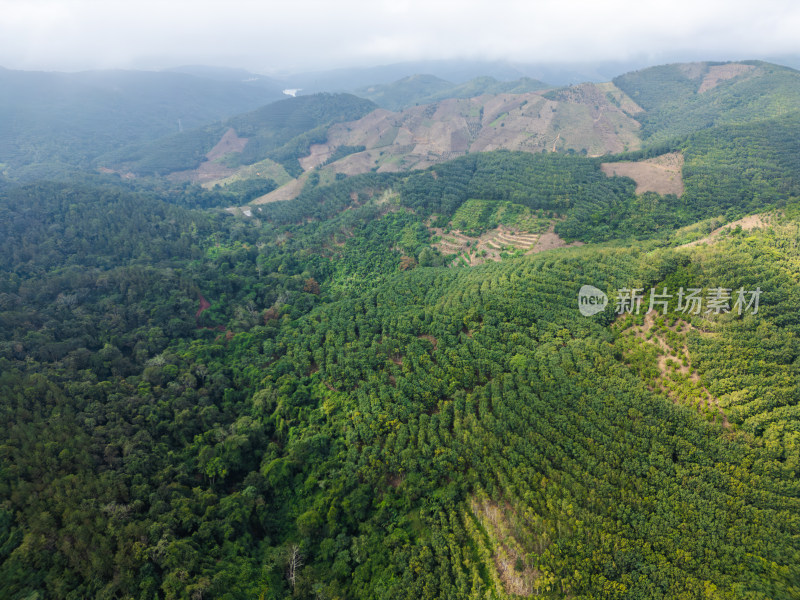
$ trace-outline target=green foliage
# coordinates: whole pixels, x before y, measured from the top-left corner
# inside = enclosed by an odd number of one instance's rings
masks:
[[[632,194],[633,187],[629,181],[621,178],[608,178],[601,172],[597,163],[589,159],[555,154],[532,154],[521,152],[497,152],[469,155],[409,176],[403,182],[400,188],[403,203],[427,215],[435,213],[450,220],[460,206],[470,198],[505,201],[554,214],[566,213],[570,208],[601,199],[611,201]]]
[[[743,64],[754,68],[734,78],[722,81],[712,88],[698,94],[703,79],[710,67],[718,63],[700,63],[685,65],[669,65],[651,68],[614,78],[615,84],[647,111],[637,116],[643,126],[642,135],[648,144],[669,141],[712,126],[751,123],[784,115],[793,110],[800,100],[800,74],[792,69],[758,61],[745,61]]]
[[[363,204],[390,187],[395,180],[396,175],[368,173],[337,181],[328,186],[306,186],[295,200],[270,203],[258,207],[258,215],[278,225],[297,224],[307,220],[324,221],[355,205]]]
[[[372,598],[427,598],[507,595],[493,555],[509,551],[515,578],[535,570],[540,591],[577,597],[698,597],[713,587],[720,597],[793,598],[798,560],[798,506],[794,363],[797,355],[796,281],[788,274],[799,259],[791,228],[752,238],[731,237],[724,247],[687,258],[673,250],[579,248],[467,269],[399,268],[401,254],[427,247],[422,217],[383,199],[393,179],[372,175],[309,191],[306,210],[325,199],[315,220],[294,226],[274,204],[259,222],[192,211],[111,187],[47,186],[20,188],[4,198],[0,378],[5,465],[0,474],[0,553],[4,595],[93,596],[141,590],[151,596],[284,597],[289,593]],[[696,279],[770,290],[757,317],[703,321],[715,338],[690,333],[686,340],[700,377],[744,432],[728,434],[692,409],[651,390],[647,354],[627,355],[608,315],[586,319],[575,308],[577,289],[588,281],[606,290]],[[479,506],[505,506],[493,523]],[[198,289],[212,302],[197,316]],[[293,559],[299,564],[293,585],[286,576]],[[309,277],[319,282],[320,294],[305,291]]]
[[[432,75],[417,74],[409,76],[388,84],[373,85],[356,90],[355,94],[361,97],[366,98],[374,102],[379,106],[391,110],[399,110],[416,104],[425,103],[425,99],[440,92],[446,92],[453,88],[454,84]]]
[[[516,228],[524,232],[535,233],[541,233],[547,229],[549,221],[543,218],[535,213],[527,207],[509,202],[476,200],[468,200],[457,209],[450,222],[452,226],[460,230],[467,235],[477,236],[500,225]]]
[[[177,171],[190,170],[196,168],[206,160],[206,154],[219,140],[226,129],[220,125],[215,125],[186,132],[172,134],[154,141],[149,141],[133,146],[129,146],[102,156],[97,161],[102,165],[123,165],[136,173],[142,175],[164,175]]]
[[[783,117],[745,125],[728,125],[711,128],[691,135],[682,142],[665,149],[681,151],[685,161],[682,174],[686,189],[680,199],[672,195],[661,197],[655,194],[602,196],[575,205],[557,231],[567,237],[595,241],[601,241],[622,237],[644,238],[663,235],[681,227],[706,219],[721,216],[731,220],[759,211],[782,206],[800,195],[796,174],[799,168],[800,113],[795,112]],[[651,157],[652,152],[641,152],[625,157],[639,159]]]
[[[274,191],[278,186],[274,180],[270,179],[250,178],[252,179],[241,179],[228,183],[223,186],[218,184],[213,189],[214,192],[220,192],[228,197],[224,204],[229,206],[237,204],[247,203],[259,197]],[[214,204],[220,206],[224,203],[219,201]]]
[[[242,153],[231,153],[226,159],[227,166],[250,165],[268,158],[280,163],[294,178],[302,172],[297,159],[308,154],[311,144],[326,142],[328,128],[334,123],[358,119],[377,107],[371,102],[348,94],[315,94],[284,99],[207,127],[175,134],[166,138],[124,148],[102,157],[99,162],[108,165],[120,165],[138,174],[165,174],[176,171],[196,168],[228,129],[232,127],[238,136],[248,138]]]
[[[347,94],[317,94],[285,99],[244,115],[233,118],[228,123],[242,137],[248,137],[248,142],[239,159],[240,164],[250,164],[269,158],[283,165],[291,175],[297,176],[299,167],[296,159],[308,154],[310,145],[324,142],[327,137],[327,129],[331,124],[359,119],[377,107],[372,102]]]
[[[775,205],[782,205],[792,198],[800,197],[800,183],[796,175],[800,166],[800,113],[795,112],[784,117],[747,125],[732,125],[719,127],[693,135],[684,144],[684,177],[686,189],[685,197],[688,204],[694,207],[695,218],[724,214],[732,219]]]
[[[614,78],[613,83],[622,90],[646,111],[653,112],[663,108],[673,102],[686,102],[696,94],[701,84],[702,76],[707,74],[710,63],[696,63],[691,65],[679,64],[662,65],[627,73]]]
[[[800,415],[798,399],[800,231],[796,219],[796,119],[792,115],[758,125],[714,127],[681,141],[686,163],[684,196],[636,195],[631,180],[604,176],[596,159],[500,152],[473,155],[410,174],[368,174],[305,189],[296,200],[251,207],[252,218],[196,208],[258,193],[264,180],[242,181],[216,191],[146,179],[129,182],[93,177],[0,190],[0,596],[11,598],[251,598],[504,599],[522,595],[550,598],[748,598],[779,600],[797,597],[800,578]],[[429,221],[463,220],[477,231],[486,222],[537,222],[562,217],[558,231],[587,241],[626,238],[626,243],[582,246],[448,270],[430,244]],[[719,286],[763,290],[759,314],[683,315],[654,319],[644,333],[645,315],[581,317],[575,299],[585,283],[614,295],[619,288]],[[769,229],[720,236],[715,245],[667,248],[677,226],[695,224],[677,236],[706,232],[717,223],[693,219],[783,205]]]

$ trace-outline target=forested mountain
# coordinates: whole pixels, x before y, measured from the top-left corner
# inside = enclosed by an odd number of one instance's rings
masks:
[[[499,81],[492,77],[487,76],[475,78],[460,84],[452,83],[431,75],[413,75],[388,84],[382,84],[363,87],[355,90],[355,94],[373,101],[380,107],[395,111],[421,104],[427,104],[449,98],[469,98],[487,94],[513,93],[518,94],[549,88],[548,84],[529,78],[523,78],[512,81]]]
[[[572,152],[591,156],[612,155],[645,147],[654,156],[676,147],[688,134],[718,125],[745,125],[791,116],[799,102],[800,73],[791,69],[754,61],[739,63],[698,63],[657,67],[624,75],[606,84],[582,84],[536,92],[517,90],[474,96],[464,87],[463,98],[454,97],[390,113],[378,110],[356,121],[334,125],[328,130],[325,142],[311,146],[309,154],[299,160],[307,176],[314,170],[324,183],[342,174],[350,175],[369,171],[390,172],[424,167],[469,153],[501,149],[535,152]],[[455,88],[434,91],[445,83],[428,78],[409,78],[388,86],[373,86],[373,96],[380,104],[385,93],[402,105],[417,92],[433,99],[439,94],[456,95]],[[302,187],[293,183],[267,197],[267,201],[294,197]]]
[[[183,66],[167,69],[167,72],[182,73],[214,80],[226,82],[230,82],[245,83],[249,85],[263,87],[275,91],[284,89],[287,86],[280,80],[251,72],[243,69],[224,67],[215,67],[204,65],[183,65]]]
[[[138,174],[168,174],[177,171],[194,169],[207,159],[207,155],[221,140],[227,131],[231,130],[234,138],[244,138],[242,145],[234,145],[217,158],[227,159],[231,167],[249,165],[267,159],[278,163],[295,176],[303,172],[297,159],[308,154],[311,144],[325,142],[328,127],[334,123],[355,120],[372,111],[377,106],[370,101],[347,94],[315,94],[284,99],[264,106],[258,109],[203,128],[176,134],[151,142],[123,148],[98,158],[98,164],[109,165]]]
[[[650,142],[664,141],[715,125],[745,123],[783,116],[796,110],[800,99],[799,72],[790,68],[757,61],[745,61],[736,63],[694,63],[659,66],[623,75],[613,79],[615,84],[646,110],[638,117],[643,124],[642,137]]]
[[[485,76],[456,85],[434,76],[414,75],[394,82],[364,87],[356,92],[377,104],[347,95],[313,95],[287,99],[224,122],[125,148],[99,157],[95,165],[131,175],[164,175],[209,185],[260,179],[269,188],[283,187],[262,200],[268,201],[296,198],[309,176],[329,184],[339,177],[375,171],[392,172],[421,168],[470,153],[501,149],[611,156],[644,148],[658,155],[677,145],[690,133],[718,125],[741,125],[791,115],[799,99],[800,72],[755,60],[736,63],[699,63],[668,65],[625,74],[605,84],[587,83],[551,89],[532,79],[503,82]],[[374,110],[377,105],[392,110]]]
[[[649,66],[651,62],[634,59],[622,61],[599,61],[519,63],[505,60],[455,59],[432,60],[428,59],[368,67],[347,68],[294,74],[285,77],[286,87],[301,88],[308,93],[324,91],[336,92],[353,91],[361,88],[392,83],[415,74],[424,73],[445,81],[461,84],[476,78],[491,77],[500,81],[513,81],[524,77],[539,80],[552,85],[565,85],[584,82],[605,82],[618,74]],[[780,64],[793,64],[779,60]]]
[[[188,130],[235,115],[279,99],[283,95],[278,87],[238,81],[220,82],[209,78],[180,73],[131,71],[97,71],[76,73],[26,72],[0,69],[0,170],[6,170],[17,179],[28,180],[52,177],[61,172],[69,173],[88,166],[91,160],[113,149],[136,142],[155,139],[183,129]]]
[[[84,172],[67,181],[0,184],[0,598],[446,599],[782,599],[800,598],[800,279],[800,111],[771,112],[789,93],[789,70],[759,76],[758,90],[731,110],[718,94],[713,123],[696,120],[704,95],[773,67],[756,65],[699,92],[715,65],[676,67],[626,75],[614,85],[551,89],[541,102],[582,107],[600,97],[649,133],[640,149],[594,157],[567,151],[476,151],[420,168],[324,178],[324,169],[309,168],[295,200],[246,205],[246,201],[298,168],[318,138],[375,110],[370,101],[343,95],[316,95],[284,100],[227,122],[197,145],[201,166],[221,158],[233,172],[221,188],[174,179]],[[702,73],[673,89],[686,106],[686,124],[661,95],[674,88],[662,82],[698,67]],[[609,304],[587,316],[580,301],[588,285]],[[653,191],[668,179],[676,193]],[[613,175],[622,164],[631,177]]]

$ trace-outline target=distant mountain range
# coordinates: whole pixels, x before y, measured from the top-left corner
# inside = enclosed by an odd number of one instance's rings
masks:
[[[800,104],[800,72],[758,60],[733,63],[686,63],[653,67],[621,75],[608,82],[548,88],[542,82],[526,78],[506,83],[484,76],[458,85],[431,75],[415,75],[387,84],[378,84],[354,90],[365,99],[345,94],[297,96],[221,123],[124,148],[97,158],[96,165],[136,175],[159,174],[209,184],[267,177],[282,185],[264,200],[295,198],[308,177],[314,172],[315,181],[331,182],[337,178],[372,171],[390,172],[422,168],[469,153],[501,149],[535,152],[563,152],[597,156],[666,146],[692,133],[717,125],[749,123],[786,114]]]
[[[315,83],[298,76],[282,80],[233,69],[186,65],[167,72],[105,71],[67,74],[0,70],[0,171],[9,180],[25,181],[43,177],[58,178],[88,167],[139,175],[168,175],[207,183],[267,173],[276,181],[287,183],[314,169],[324,181],[366,171],[392,171],[423,167],[467,153],[496,149],[575,152],[590,155],[611,154],[661,143],[716,124],[748,122],[789,113],[800,99],[797,70],[759,61],[684,63],[652,67],[597,81],[556,88],[527,76],[507,81],[499,77],[534,72],[533,67],[500,62],[433,61],[367,69],[329,72]],[[449,80],[432,73],[408,75],[389,82],[352,87],[361,77],[381,77],[415,67],[426,67],[453,77]],[[350,94],[309,94],[323,79],[334,88],[349,85]],[[461,81],[480,66],[494,73]],[[282,91],[287,84],[301,89],[296,98],[288,98]],[[275,194],[291,197],[302,187],[293,183],[291,195],[279,189]],[[568,73],[553,66],[543,74]]]
[[[0,162],[19,179],[34,179],[46,174],[53,176],[74,171],[98,156],[127,144],[155,139],[168,134],[191,129],[253,109],[284,97],[279,85],[259,80],[224,80],[199,73],[126,71],[93,71],[77,73],[32,72],[0,69]]]
[[[523,78],[511,81],[499,81],[493,77],[485,76],[475,78],[460,84],[455,84],[432,75],[413,75],[388,84],[377,84],[356,89],[352,93],[373,101],[381,107],[391,110],[401,110],[412,106],[431,103],[450,98],[473,98],[481,95],[506,93],[519,94],[545,89],[551,86],[540,81],[528,78]]]
[[[345,68],[326,71],[292,74],[280,78],[290,87],[302,88],[308,93],[320,91],[349,91],[377,84],[389,84],[414,74],[427,74],[458,84],[480,77],[491,77],[500,81],[511,81],[523,78],[529,78],[544,81],[551,85],[565,85],[590,81],[597,82],[608,81],[617,74],[648,66],[653,63],[645,60],[595,62],[561,64],[545,63],[520,63],[503,60],[492,61],[456,59],[452,60],[433,60],[411,61],[379,66],[355,68]]]

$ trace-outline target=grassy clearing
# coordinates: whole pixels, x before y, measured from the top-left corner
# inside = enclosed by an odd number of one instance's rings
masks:
[[[509,202],[471,199],[459,207],[451,220],[451,226],[461,231],[466,235],[476,237],[487,231],[502,225],[526,233],[541,233],[547,230],[550,221],[543,211],[535,211],[527,207]]]
[[[257,178],[272,179],[280,186],[284,185],[293,179],[286,171],[283,166],[269,159],[265,159],[255,164],[239,168],[235,174],[229,177],[219,180],[209,182],[203,187],[211,188],[218,184],[224,186],[238,181]]]

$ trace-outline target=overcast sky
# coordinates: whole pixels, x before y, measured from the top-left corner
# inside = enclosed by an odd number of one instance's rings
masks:
[[[465,58],[506,59],[522,62],[557,62],[642,59],[667,60],[673,57],[739,59],[800,53],[800,4],[794,0],[662,0],[658,2],[617,0],[391,0],[260,0],[229,0],[225,2],[197,0],[0,0],[0,66],[23,69],[74,70],[96,68],[164,68],[186,64],[236,66],[266,74],[331,68],[341,66],[365,66],[420,59]]]

